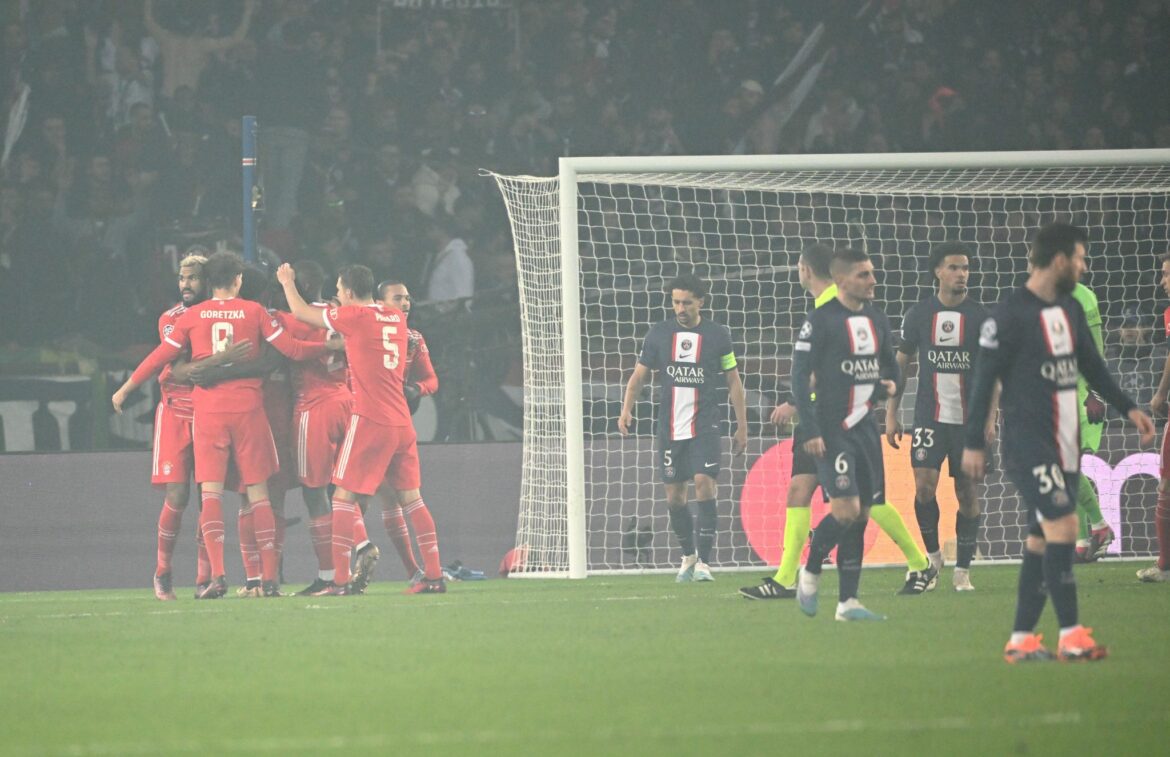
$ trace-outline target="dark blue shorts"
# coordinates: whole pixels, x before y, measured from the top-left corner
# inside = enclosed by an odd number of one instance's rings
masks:
[[[721,436],[716,432],[707,432],[686,440],[677,440],[659,439],[656,451],[658,466],[661,480],[665,483],[678,483],[692,480],[697,473],[716,479],[721,469]]]
[[[910,452],[912,468],[928,468],[940,471],[944,460],[948,461],[950,476],[955,477],[961,475],[961,464],[964,445],[964,427],[956,424],[929,423],[921,426],[915,426],[912,431]]]
[[[824,457],[817,461],[818,479],[824,492],[831,499],[858,496],[862,508],[885,503],[884,465],[880,438],[876,425],[871,422],[864,422],[850,431],[833,431],[826,434],[824,438],[826,449]]]
[[[1035,465],[1006,465],[1006,473],[1018,491],[1026,507],[1030,533],[1039,533],[1034,527],[1041,520],[1055,520],[1076,512],[1076,501],[1080,474],[1061,470],[1059,463],[1037,461]]]

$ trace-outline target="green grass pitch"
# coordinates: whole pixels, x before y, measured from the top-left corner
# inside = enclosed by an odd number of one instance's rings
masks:
[[[184,588],[177,603],[158,603],[149,590],[0,594],[0,755],[327,754],[865,754],[1157,754],[1170,740],[1170,586],[1138,584],[1133,563],[1091,565],[1078,570],[1083,619],[1112,650],[1100,663],[1008,666],[999,657],[1012,619],[1016,567],[975,568],[976,593],[959,595],[948,590],[949,569],[938,591],[921,597],[895,597],[902,573],[875,569],[862,575],[865,604],[891,617],[886,623],[836,624],[829,600],[815,620],[802,617],[793,601],[747,602],[734,592],[758,575],[718,573],[714,584],[675,585],[671,576],[594,577],[585,581],[509,580],[454,584],[447,595],[402,596],[402,583],[375,582],[366,597],[195,602]],[[1055,620],[1049,607],[1040,630],[1055,640]],[[822,597],[835,599],[835,574],[826,573]]]

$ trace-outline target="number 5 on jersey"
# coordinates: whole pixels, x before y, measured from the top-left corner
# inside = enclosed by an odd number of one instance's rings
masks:
[[[388,352],[382,356],[385,369],[394,370],[398,367],[400,357],[398,344],[392,341],[392,337],[397,334],[397,327],[388,325],[382,327],[382,336],[383,348]]]

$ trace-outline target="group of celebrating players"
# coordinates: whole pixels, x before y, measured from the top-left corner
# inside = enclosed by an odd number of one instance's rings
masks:
[[[996,439],[998,410],[1002,407],[1002,460],[1028,514],[1013,631],[1003,653],[1006,662],[1103,659],[1108,652],[1080,622],[1073,563],[1099,558],[1115,537],[1101,514],[1093,485],[1080,475],[1080,454],[1099,448],[1106,401],[1135,426],[1144,445],[1153,441],[1154,423],[1120,388],[1104,364],[1097,299],[1078,281],[1085,269],[1087,237],[1080,228],[1057,222],[1039,229],[1030,247],[1028,280],[989,310],[969,296],[970,253],[963,243],[936,245],[928,260],[937,291],[906,312],[897,344],[886,315],[874,304],[875,268],[865,251],[814,244],[801,253],[798,268],[801,285],[815,299],[792,350],[792,399],[779,403],[770,417],[776,425],[795,425],[782,557],[777,573],[739,593],[754,600],[795,598],[805,615],[816,616],[821,569],[834,548],[839,579],[837,621],[884,620],[858,601],[865,529],[871,516],[905,553],[909,569],[901,594],[921,594],[936,587],[943,567],[936,494],[943,460],[947,460],[957,499],[954,590],[972,592],[971,563],[976,553],[981,518],[977,483],[987,471],[986,448]],[[653,371],[660,379],[657,457],[667,496],[669,520],[684,555],[676,581],[714,581],[708,563],[715,532],[715,481],[720,468],[717,377],[723,375],[737,422],[733,448],[740,453],[747,438],[744,394],[728,328],[701,316],[707,286],[694,276],[681,276],[668,284],[675,316],[651,328],[628,386],[617,428],[628,434],[636,399]],[[885,438],[896,449],[904,434],[898,413],[907,370],[918,355],[918,385],[909,452],[915,483],[915,514],[927,554],[919,550],[898,512],[886,502],[883,452],[874,405],[885,400]],[[1155,517],[1160,552],[1157,565],[1138,572],[1141,581],[1170,581],[1170,449],[1163,439],[1163,471]],[[1035,628],[1050,597],[1061,629],[1057,652],[1048,651]],[[812,533],[804,566],[799,565],[811,523],[810,499],[819,483],[830,508]],[[1170,389],[1170,358],[1151,406],[1160,412]],[[697,545],[686,491],[694,480],[699,526]],[[1170,296],[1170,253],[1162,262],[1162,287]]]
[[[151,483],[167,487],[158,523],[158,551],[153,590],[160,600],[173,600],[172,555],[193,477],[200,491],[196,599],[213,599],[226,595],[223,500],[226,488],[243,493],[238,519],[238,534],[246,581],[237,594],[247,597],[280,597],[280,567],[284,536],[283,494],[298,480],[310,516],[309,529],[319,576],[299,594],[314,596],[364,594],[380,552],[368,538],[362,509],[379,494],[384,525],[412,580],[407,593],[446,592],[434,521],[420,494],[421,478],[411,405],[439,388],[424,339],[407,325],[411,299],[406,287],[393,279],[376,286],[371,270],[361,265],[344,266],[338,273],[336,301],[321,302],[326,275],[316,263],[283,264],[275,273],[279,288],[232,251],[207,256],[190,255],[181,261],[178,278],[181,301],[159,317],[159,345],[112,396],[113,407],[120,413],[131,392],[159,372],[161,398],[155,417]],[[421,558],[421,567],[409,537],[412,528]]]

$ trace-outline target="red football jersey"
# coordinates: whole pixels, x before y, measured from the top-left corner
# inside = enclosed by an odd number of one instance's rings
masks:
[[[192,361],[197,361],[223,351],[236,342],[249,339],[251,346],[247,359],[254,359],[259,352],[261,340],[267,341],[283,354],[295,361],[322,354],[327,350],[323,343],[311,344],[295,340],[260,303],[236,298],[224,300],[211,299],[189,309],[175,322],[173,330],[133,373],[132,378],[139,385],[190,346]],[[209,387],[194,387],[192,395],[195,410],[201,412],[238,412],[262,406],[262,377],[228,380]]]
[[[1170,338],[1170,306],[1164,312],[1164,324],[1165,334]]]
[[[418,385],[421,397],[433,394],[438,390],[439,382],[429,355],[429,350],[422,334],[414,329],[408,329],[408,343],[406,376],[408,381]]]
[[[385,307],[378,303],[335,307],[324,311],[325,324],[345,337],[345,352],[349,366],[355,403],[354,413],[385,426],[404,426],[412,423],[404,392],[404,385],[408,339],[405,316],[400,310]]]
[[[293,364],[293,383],[296,393],[296,411],[303,410],[329,399],[347,399],[352,396],[347,379],[345,355],[340,352],[331,351],[319,357]],[[325,341],[329,332],[300,321],[288,313],[281,313],[280,317],[286,329],[296,338],[307,341]],[[312,304],[325,310],[329,305],[321,303]]]
[[[163,403],[168,405],[178,418],[189,420],[193,417],[192,385],[172,380],[172,366],[168,363],[163,369],[159,377],[159,383]],[[185,313],[187,308],[184,304],[180,303],[165,311],[159,318],[158,325],[160,344],[173,332],[175,322]]]

